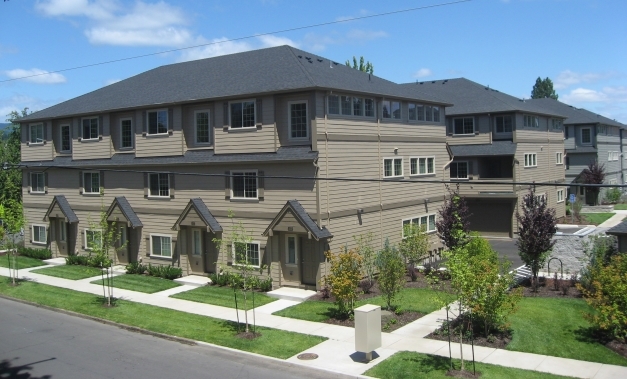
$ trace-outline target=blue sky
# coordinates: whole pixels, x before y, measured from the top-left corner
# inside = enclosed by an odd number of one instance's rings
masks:
[[[0,82],[0,116],[24,107],[39,110],[161,65],[266,47],[287,44],[341,62],[361,54],[373,63],[376,75],[399,83],[459,77],[464,77],[518,97],[529,97],[533,84],[538,76],[551,78],[562,101],[627,123],[627,2],[623,0],[473,0],[467,2],[228,42],[197,48],[19,80]],[[164,1],[142,0],[12,0],[0,3],[2,32],[0,39],[0,81],[36,73],[53,71],[84,65],[201,44],[215,42],[308,25],[449,2],[455,0],[369,1],[319,0],[315,1],[259,0],[244,1],[192,0]]]

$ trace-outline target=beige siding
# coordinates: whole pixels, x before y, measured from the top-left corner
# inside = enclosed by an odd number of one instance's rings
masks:
[[[48,121],[49,122],[42,122],[44,126],[44,144],[32,144],[28,143],[29,139],[29,125],[39,124],[39,122],[29,124],[27,123],[22,125],[21,159],[23,161],[46,161],[54,159],[55,147],[52,137],[52,123]]]
[[[78,160],[104,158],[110,158],[113,152],[113,148],[110,133],[110,118],[108,113],[103,115],[99,116],[99,125],[101,138],[97,140],[86,140],[82,139],[78,142],[78,138],[81,126],[81,118],[73,118],[72,139],[73,137],[72,145],[73,149],[72,156],[74,160]]]
[[[288,96],[277,96],[275,99],[276,111],[275,109],[278,140],[279,146],[310,145],[311,143],[311,120],[315,118],[315,108],[317,99],[314,92],[304,92],[306,93],[291,94]],[[308,119],[310,123],[308,133],[309,138],[305,139],[291,139],[289,133],[289,109],[288,104],[293,101],[303,101],[307,102]]]
[[[173,122],[169,129],[172,133],[160,135],[144,135],[144,125],[146,121],[145,111],[137,111],[136,114],[137,126],[139,131],[139,135],[136,134],[136,157],[143,157],[165,156],[182,155],[184,152],[184,145],[182,125],[182,106],[170,106],[167,111],[171,114],[169,122]],[[149,111],[166,108],[152,108],[147,110]]]

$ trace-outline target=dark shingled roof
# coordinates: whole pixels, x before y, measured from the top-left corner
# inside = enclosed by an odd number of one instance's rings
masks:
[[[625,221],[613,227],[605,232],[606,234],[619,235],[627,235],[627,221]]]
[[[212,232],[222,232],[223,230],[219,223],[211,213],[208,208],[204,202],[201,198],[192,198],[188,204],[181,214],[172,228],[174,230],[178,230],[180,224],[187,215],[192,208],[196,211],[199,216],[203,221],[207,227],[209,227]]]
[[[580,146],[575,149],[567,149],[566,148],[565,153],[570,154],[584,154],[582,153],[591,154],[596,154],[598,150],[594,147],[590,146]]]
[[[453,156],[458,157],[481,156],[492,156],[515,155],[517,144],[510,141],[493,141],[492,144],[462,145],[451,145],[449,146]]]
[[[272,228],[277,225],[289,209],[296,218],[312,235],[317,240],[334,237],[326,227],[319,228],[315,222],[302,206],[298,200],[289,200],[269,225],[262,235],[267,236]]]
[[[205,150],[187,151],[185,155],[175,156],[143,157],[139,158],[132,154],[114,154],[112,158],[83,160],[72,160],[72,157],[66,156],[57,156],[51,161],[22,162],[21,164],[26,168],[35,167],[85,167],[108,166],[133,166],[183,164],[199,164],[251,162],[270,161],[314,161],[318,156],[318,152],[311,151],[309,146],[298,146],[296,147],[280,147],[276,153],[227,154],[215,154],[213,150]]]
[[[143,225],[141,221],[131,206],[128,201],[123,195],[119,197],[115,197],[111,205],[107,211],[106,215],[107,219],[111,213],[114,209],[117,204],[120,210],[123,214],[130,224],[132,228],[143,227]]]
[[[541,99],[531,99],[531,103],[536,103],[546,108],[565,115],[568,117],[564,122],[564,124],[594,124],[598,123],[606,125],[617,126],[623,128],[627,128],[627,126],[621,123],[603,116],[594,113],[584,109],[574,107],[556,100],[549,98],[543,98]]]
[[[55,195],[43,219],[48,219],[50,213],[54,207],[55,204],[58,204],[60,209],[70,224],[71,223],[78,223],[79,220],[72,208],[67,200],[64,195]]]
[[[348,67],[343,64],[288,46],[275,47],[162,66],[69,100],[24,117],[20,121],[54,118],[140,107],[151,107],[157,105],[242,96],[253,94],[276,93],[308,89],[337,90],[426,101],[444,105],[448,105],[445,101],[425,91],[411,91],[393,82]]]
[[[550,110],[543,107],[538,104],[517,98],[499,91],[464,78],[458,78],[454,79],[450,79],[401,84],[402,86],[413,89],[418,93],[426,91],[455,105],[446,109],[446,115],[476,114],[485,113],[508,112],[526,112],[563,118],[561,117],[567,117],[561,113]]]

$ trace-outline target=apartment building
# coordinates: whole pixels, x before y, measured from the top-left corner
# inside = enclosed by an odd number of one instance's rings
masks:
[[[445,108],[451,105],[426,89],[403,86],[292,47],[283,46],[159,67],[21,118],[24,211],[28,224],[25,237],[27,246],[50,246],[55,256],[88,253],[90,242],[100,238],[96,224],[102,211],[120,236],[115,261],[121,264],[136,261],[182,267],[185,275],[202,275],[233,265],[232,255],[215,247],[213,239],[226,238],[241,224],[252,239],[245,248],[249,261],[273,278],[274,286],[318,287],[326,268],[324,252],[354,245],[353,236],[372,232],[376,249],[388,239],[395,244],[402,238],[403,225],[421,225],[432,235],[432,254],[442,247],[435,235],[437,212],[445,198],[445,187],[439,181],[449,178],[450,150],[447,145]]]
[[[545,108],[541,104],[517,98],[464,78],[403,84],[417,93],[426,91],[455,105],[447,108],[446,121],[446,139],[451,158],[447,164],[450,179],[459,182],[461,193],[466,197],[471,213],[470,228],[486,236],[506,236],[513,237],[517,230],[516,210],[521,204],[522,196],[528,193],[529,186],[513,184],[517,182],[536,183],[536,195],[546,197],[549,207],[555,208],[557,217],[564,217],[566,196],[564,158],[563,121],[566,117],[561,112]]]

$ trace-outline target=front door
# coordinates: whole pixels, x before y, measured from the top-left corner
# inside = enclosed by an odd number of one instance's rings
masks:
[[[301,237],[299,237],[299,245],[301,249],[300,254],[301,259],[302,283],[315,286],[316,284],[316,278],[318,267],[318,258],[317,254],[313,240]]]
[[[202,275],[205,273],[204,256],[203,231],[200,229],[191,229],[190,238],[191,239],[188,250],[188,256],[191,272],[193,274],[197,274]]]
[[[55,240],[59,255],[64,256],[68,256],[68,246],[67,225],[64,219],[59,218],[54,220],[54,228],[53,228],[55,236]]]
[[[128,227],[124,222],[120,224],[116,224],[116,235],[117,240],[115,245],[116,247],[116,255],[117,260],[116,264],[126,264],[130,263],[129,254],[129,248]]]

